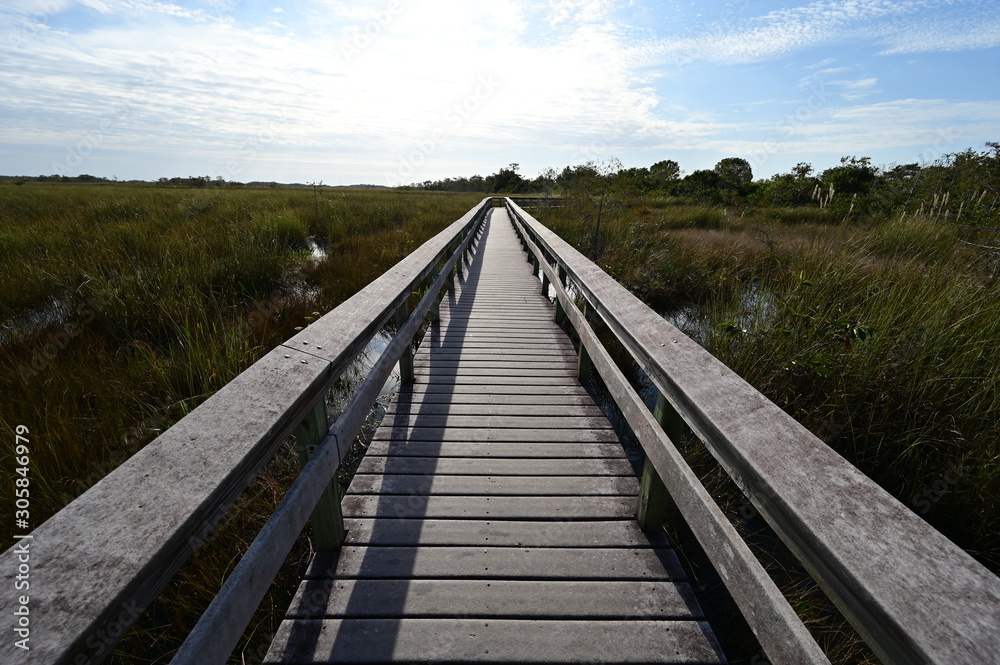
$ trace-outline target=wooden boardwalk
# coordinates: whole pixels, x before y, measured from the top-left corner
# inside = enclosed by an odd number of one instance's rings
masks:
[[[415,383],[400,392],[376,434],[343,503],[348,542],[336,555],[320,554],[313,561],[273,642],[265,663],[362,662],[515,662],[716,663],[724,661],[674,554],[661,534],[644,534],[633,519],[639,484],[610,425],[577,379],[577,356],[565,333],[553,323],[553,307],[542,295],[504,210],[494,208],[466,275],[442,302],[440,320],[431,326],[415,358]]]

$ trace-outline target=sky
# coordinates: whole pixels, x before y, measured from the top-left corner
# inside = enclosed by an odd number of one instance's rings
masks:
[[[749,0],[685,2],[654,0],[212,0],[0,0],[0,175],[87,174],[124,180],[199,175],[231,180],[391,185],[493,172],[514,162],[526,178],[551,168],[617,159],[628,168],[673,158],[686,173],[711,167],[726,156],[747,158],[757,179],[789,171],[801,161],[823,170],[847,155],[871,157],[875,165],[926,163],[1000,138],[1000,3],[995,0]]]

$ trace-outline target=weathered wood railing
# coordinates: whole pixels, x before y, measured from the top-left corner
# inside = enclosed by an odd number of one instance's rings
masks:
[[[0,607],[15,608],[18,595],[30,595],[30,651],[4,647],[4,663],[99,663],[220,520],[278,448],[295,432],[307,464],[176,656],[173,663],[224,663],[312,512],[316,549],[333,548],[343,542],[343,525],[333,476],[397,360],[405,381],[412,373],[412,339],[429,311],[435,310],[441,287],[457,273],[492,203],[485,200],[348,300],[269,353],[101,481],[32,532],[30,540],[31,574],[29,591],[16,591],[17,556],[13,549],[0,556]],[[346,410],[328,433],[325,398],[330,387],[384,325],[395,317],[397,332]],[[413,313],[408,311],[410,295],[423,284],[428,288]]]
[[[509,198],[517,205],[522,208],[537,207],[560,207],[564,205],[564,198],[560,196],[555,197],[551,196],[513,196]]]
[[[508,199],[507,209],[536,269],[542,268],[543,294],[551,283],[557,293],[556,317],[566,317],[579,336],[581,376],[596,369],[647,455],[637,515],[643,524],[659,527],[667,491],[726,584],[772,664],[828,662],[793,611],[671,442],[689,426],[881,659],[888,664],[937,663],[951,665],[996,662],[1000,651],[1000,579],[904,506],[765,397],[644,304],[593,263]],[[596,337],[588,321],[599,318],[629,352],[660,392],[656,412],[651,415]],[[582,313],[565,288],[569,281],[586,303]]]

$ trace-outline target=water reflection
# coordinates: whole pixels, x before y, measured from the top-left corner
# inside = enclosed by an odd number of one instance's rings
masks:
[[[341,416],[353,398],[356,391],[365,380],[393,338],[395,332],[389,328],[378,332],[332,387],[327,396],[327,409],[334,422]],[[399,364],[397,363],[380,391],[375,403],[371,407],[362,428],[346,454],[338,472],[338,479],[342,489],[346,490],[392,400],[398,391],[400,384]]]
[[[76,312],[70,297],[61,297],[59,298],[52,298],[46,303],[32,308],[22,314],[13,316],[0,323],[0,346],[4,346],[13,342],[19,338],[29,337],[50,327],[66,323]]]

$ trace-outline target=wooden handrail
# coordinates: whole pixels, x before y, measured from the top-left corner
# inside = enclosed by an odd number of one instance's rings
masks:
[[[972,664],[992,662],[1000,651],[1000,579],[908,509],[725,366],[639,300],[579,252],[508,199],[507,209],[538,252],[535,261],[555,261],[548,278],[555,284],[557,272],[566,274],[588,303],[648,375],[671,406],[702,441],[884,663],[907,665],[915,663]],[[665,458],[669,452],[654,446],[646,452],[666,481],[672,472]],[[700,541],[717,567],[726,558],[715,543]],[[754,613],[753,598],[740,604],[745,616]],[[559,302],[568,315],[573,303],[566,297]]]
[[[450,275],[470,246],[476,230],[473,226],[450,257],[417,306],[398,330],[346,407],[297,478],[171,662],[172,665],[224,665],[235,647],[314,508],[361,430],[373,404],[396,364],[411,346],[414,337]]]
[[[15,608],[20,595],[31,596],[31,650],[7,649],[11,663],[99,663],[220,520],[261,469],[360,352],[420,283],[456,254],[492,205],[488,198],[348,300],[269,353],[30,534],[31,586],[27,592],[15,589],[18,556],[14,547],[0,555],[0,607]]]

